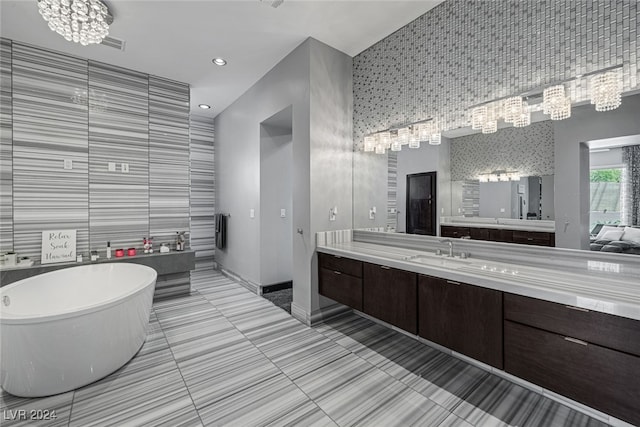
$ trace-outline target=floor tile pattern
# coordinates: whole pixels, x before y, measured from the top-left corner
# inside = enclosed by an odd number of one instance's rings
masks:
[[[17,398],[1,392],[2,426],[32,425],[55,426],[350,426],[598,426],[605,425],[582,414],[371,321],[349,313],[312,328],[303,325],[283,310],[215,271],[201,271],[193,274],[193,291],[187,296],[156,302],[153,307],[147,339],[141,350],[127,365],[100,381],[69,393],[40,399]],[[11,419],[18,409],[54,409],[58,418],[52,422]]]

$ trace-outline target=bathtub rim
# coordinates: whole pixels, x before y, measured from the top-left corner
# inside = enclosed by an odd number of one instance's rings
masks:
[[[150,275],[148,279],[146,277],[139,282],[138,286],[134,286],[132,291],[122,294],[118,294],[117,297],[102,301],[99,303],[86,306],[75,310],[43,315],[23,315],[8,313],[4,310],[1,301],[0,304],[0,325],[18,325],[42,323],[82,316],[91,313],[104,310],[114,306],[126,299],[146,291],[149,286],[153,285],[154,290],[158,275],[156,270],[148,266],[134,263],[118,262],[93,264],[78,266],[72,266],[49,272],[43,273],[29,277],[3,287],[0,290],[0,300],[2,296],[13,288],[36,277],[46,276],[62,272],[66,270],[77,268],[90,268],[94,266],[109,265],[128,265],[147,270]]]

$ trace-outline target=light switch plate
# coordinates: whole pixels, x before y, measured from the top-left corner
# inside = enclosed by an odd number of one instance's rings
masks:
[[[254,209],[250,209],[249,214],[250,218],[253,218],[251,219],[255,218],[255,211]]]
[[[64,159],[64,168],[65,170],[69,170],[73,169],[73,163],[72,159]]]
[[[506,211],[505,208],[500,208],[500,212],[503,213]]]
[[[285,218],[286,216],[286,209],[281,209],[280,212],[280,216],[281,218]]]
[[[108,171],[111,172],[115,172],[116,170],[116,163],[114,162],[108,162]]]

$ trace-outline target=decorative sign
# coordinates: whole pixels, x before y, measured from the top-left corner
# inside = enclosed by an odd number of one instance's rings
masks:
[[[76,230],[61,230],[57,231],[42,231],[42,240],[41,263],[44,264],[66,262],[76,262]]]

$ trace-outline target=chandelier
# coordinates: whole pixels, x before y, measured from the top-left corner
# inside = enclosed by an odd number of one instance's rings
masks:
[[[622,82],[616,70],[596,75],[591,78],[591,104],[595,104],[596,111],[607,111],[615,109],[621,105]]]
[[[91,44],[99,44],[108,35],[109,27],[113,20],[105,4],[99,0],[38,0],[39,12],[48,23],[49,28],[64,37],[66,40],[75,42],[85,46]]]

